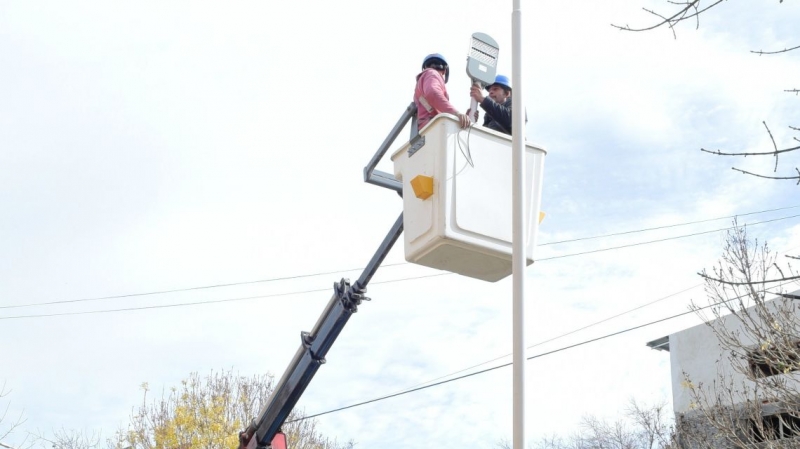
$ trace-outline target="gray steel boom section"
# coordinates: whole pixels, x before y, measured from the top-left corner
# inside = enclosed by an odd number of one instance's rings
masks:
[[[364,169],[364,181],[368,183],[391,189],[396,191],[402,195],[402,183],[396,179],[391,174],[374,169],[410,119],[411,125],[410,140],[418,135],[417,118],[417,112],[415,103],[413,101],[405,110],[401,117],[387,136],[368,164]]]
[[[363,300],[370,300],[364,296],[367,285],[403,231],[403,215],[401,214],[354,285],[350,285],[346,278],[334,284],[334,293],[324,311],[311,331],[301,333],[301,345],[259,415],[247,429],[240,434],[240,449],[254,448],[269,448],[270,443],[285,421],[319,368],[325,361],[325,356],[351,316]]]
[[[351,316],[363,300],[370,300],[364,295],[368,284],[395,243],[403,232],[403,216],[402,212],[353,286],[345,278],[334,284],[334,293],[311,332],[301,332],[301,345],[256,419],[239,436],[239,449],[269,449],[274,438],[321,365],[325,363],[325,356]],[[364,169],[364,181],[393,190],[402,195],[402,183],[392,175],[375,169],[380,160],[408,122],[411,121],[411,139],[418,136],[415,104],[412,102],[406,109],[368,164]]]

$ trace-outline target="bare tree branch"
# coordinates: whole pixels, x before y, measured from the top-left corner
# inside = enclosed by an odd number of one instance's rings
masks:
[[[657,22],[650,26],[634,28],[629,25],[623,25],[611,24],[611,26],[620,30],[640,32],[652,30],[664,26],[668,26],[673,33],[673,37],[677,38],[675,27],[683,21],[694,18],[696,22],[696,26],[699,30],[699,15],[720,4],[726,0],[709,0],[705,3],[701,0],[663,0],[668,6],[664,8],[678,8],[673,14],[663,14],[653,9],[643,8],[644,11],[658,18]],[[701,148],[701,151],[717,155],[729,156],[772,155],[775,159],[773,173],[777,173],[780,154],[800,149],[800,145],[779,150],[774,137],[766,123],[762,121],[773,144],[774,150],[769,152],[756,152],[724,153],[719,150],[712,151]],[[750,52],[759,55],[771,55],[789,52],[800,49],[800,45],[792,47],[786,47],[781,50],[759,50]],[[760,175],[739,169],[732,168],[742,173],[767,179],[797,179],[800,186],[800,177],[776,177]],[[788,89],[784,91],[800,95],[800,89]],[[795,131],[799,128],[789,127]],[[798,138],[793,139],[800,142]],[[784,0],[779,0],[780,4]],[[800,169],[797,174],[800,175]]]
[[[751,53],[762,55],[769,55],[782,53],[791,51],[793,50],[800,49],[800,46],[790,48],[786,48],[782,50],[774,51],[765,51],[761,50],[757,51],[752,51],[751,49]]]
[[[24,412],[20,412],[19,417],[14,420],[9,420],[8,415],[11,403],[7,403],[5,408],[0,415],[0,441],[4,440],[18,429],[21,425],[25,423]],[[6,397],[11,391],[6,388],[5,380],[0,387],[0,399]],[[31,445],[26,443],[27,437],[19,447],[26,447]]]
[[[773,135],[770,130],[765,121],[762,121],[768,133],[773,144],[774,150],[775,164],[773,172],[775,173],[777,171],[778,159],[778,150],[777,145],[775,142]]]
[[[740,282],[734,282],[716,278],[708,275],[703,272],[698,272],[697,274],[708,281],[720,282],[718,283],[729,285],[750,285],[753,283],[748,281]],[[756,283],[761,284],[779,282],[800,279],[800,276],[794,276],[790,277],[783,277],[775,279],[765,280],[760,280]]]
[[[611,423],[592,415],[587,415],[582,418],[580,431],[572,434],[565,438],[557,435],[544,437],[531,448],[540,449],[678,449],[674,427],[668,414],[666,404],[662,402],[651,405],[644,405],[632,399],[624,412],[624,418]],[[495,447],[499,449],[511,449],[508,440],[501,440]]]
[[[99,432],[88,432],[73,430],[68,430],[63,428],[54,432],[53,439],[49,439],[40,434],[35,437],[49,443],[53,449],[95,449],[101,446],[101,438]]]
[[[730,153],[722,152],[719,150],[712,151],[701,148],[700,151],[716,155],[725,156],[751,156],[770,155],[774,155],[777,153],[781,153],[793,151],[800,149],[800,146],[796,146],[780,150],[767,152],[754,152],[734,153]]]
[[[642,28],[632,28],[628,25],[622,26],[611,23],[611,26],[624,31],[640,32],[651,30],[666,25],[673,29],[674,36],[674,26],[683,21],[694,18],[698,21],[696,26],[699,27],[699,15],[724,1],[725,0],[718,0],[704,8],[700,9],[701,0],[690,0],[692,1],[680,2],[670,1],[669,3],[682,6],[680,10],[670,17],[666,17],[651,10],[642,8],[647,12],[661,18],[661,21],[651,26]]]
[[[796,168],[794,169],[798,171],[798,176],[788,177],[774,177],[756,174],[732,167],[733,170],[741,172],[741,173],[767,179],[786,180],[792,179],[791,180],[798,179],[797,185],[800,185],[800,169]]]
[[[745,228],[737,226],[728,233],[722,255],[711,276],[706,276],[706,290],[713,315],[712,320],[700,314],[712,332],[721,351],[709,363],[717,368],[717,377],[703,384],[703,375],[693,372],[700,377],[694,380],[685,372],[682,387],[687,389],[691,399],[690,407],[676,418],[681,447],[695,449],[742,448],[784,449],[797,447],[797,421],[800,417],[800,385],[796,376],[800,368],[800,313],[794,300],[800,298],[780,291],[775,292],[780,298],[769,300],[765,292],[781,286],[764,288],[763,284],[777,277],[776,272],[786,279],[796,280],[800,275],[789,267],[783,268],[776,263],[777,255],[764,244],[749,240]],[[703,308],[693,303],[692,308],[699,313]]]
[[[778,154],[793,151],[800,149],[800,146],[799,146],[778,150],[774,137],[765,121],[762,121],[773,144],[774,151],[768,152],[735,153],[724,153],[718,150],[716,151],[711,151],[701,148],[701,151],[716,155],[733,156],[746,156],[773,155],[775,158],[775,164],[773,172],[777,172],[778,160]],[[797,128],[790,127],[792,130]]]

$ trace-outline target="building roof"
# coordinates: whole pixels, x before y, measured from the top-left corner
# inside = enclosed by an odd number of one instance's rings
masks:
[[[665,336],[646,343],[647,346],[653,349],[657,350],[661,350],[669,352],[669,336]]]

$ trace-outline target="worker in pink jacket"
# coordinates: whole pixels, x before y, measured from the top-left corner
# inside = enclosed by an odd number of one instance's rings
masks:
[[[458,116],[461,128],[466,128],[471,124],[467,115],[459,112],[449,101],[449,97],[445,85],[449,78],[449,68],[445,59],[441,54],[435,53],[425,57],[422,66],[422,71],[417,77],[414,99],[417,109],[418,126],[421,130],[433,117],[440,113],[448,113]]]

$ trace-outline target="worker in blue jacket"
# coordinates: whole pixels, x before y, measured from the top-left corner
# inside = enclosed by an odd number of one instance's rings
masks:
[[[489,95],[484,97],[481,88],[477,85],[471,86],[470,96],[480,104],[481,108],[485,111],[483,126],[510,135],[512,130],[512,114],[511,83],[507,76],[501,75],[496,75],[495,82],[485,87]],[[470,111],[474,116],[477,121],[478,111]]]

